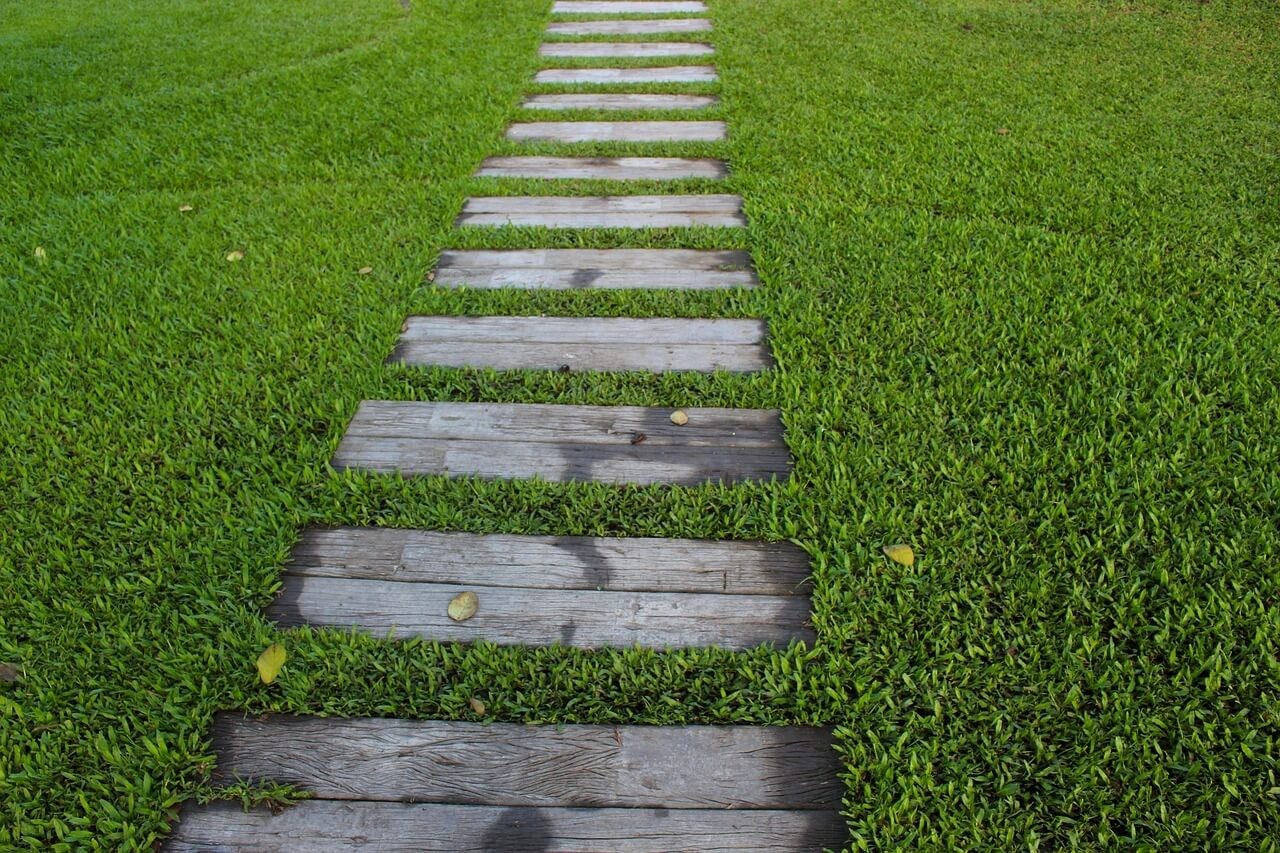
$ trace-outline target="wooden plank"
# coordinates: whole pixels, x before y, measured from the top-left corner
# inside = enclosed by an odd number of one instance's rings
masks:
[[[725,122],[720,121],[565,121],[561,122],[523,122],[510,125],[505,136],[512,141],[541,141],[566,143],[600,141],[629,142],[720,141],[727,137]]]
[[[498,227],[509,226],[530,226],[561,229],[614,228],[745,227],[746,221],[741,209],[741,198],[735,195],[707,195],[577,197],[531,196],[469,197],[455,223],[460,226]]]
[[[554,808],[489,805],[422,804],[370,801],[307,800],[274,814],[265,805],[246,812],[239,802],[218,801],[204,806],[188,805],[163,849],[175,853],[346,853],[357,848],[389,853],[494,853],[498,851],[557,851],[561,853],[669,853],[674,850],[694,850],[715,853],[750,850],[765,853],[796,853],[841,848],[847,841],[847,828],[836,810]]]
[[[639,58],[689,56],[704,56],[714,54],[714,49],[710,44],[689,42],[553,42],[542,44],[539,49],[540,56],[549,57],[622,58]]]
[[[837,776],[840,767],[829,730],[795,727],[701,726],[680,727],[589,725],[541,726],[364,718],[351,719],[275,716],[254,719],[224,712],[214,719],[213,740],[218,759],[214,782],[267,779],[302,786],[321,799],[546,807],[584,807],[694,809],[833,809],[839,806],[843,791]]]
[[[718,98],[710,96],[674,94],[610,93],[596,94],[550,94],[527,96],[522,104],[522,108],[537,110],[673,110],[700,109],[716,106]]]
[[[397,346],[391,360],[409,366],[433,366],[498,370],[502,371],[537,370],[662,373],[676,371],[750,373],[768,368],[772,364],[763,348],[728,345],[618,344],[596,344],[592,345],[536,343],[489,344],[406,341]]]
[[[737,287],[752,288],[759,284],[748,253],[740,251],[631,249],[599,250],[563,249],[556,250],[445,251],[441,256],[436,273],[435,285],[446,288],[465,287],[484,289],[509,287],[527,289],[684,289],[699,290]]]
[[[558,69],[545,69],[536,73],[534,82],[540,84],[634,84],[715,82],[718,78],[715,68],[710,66],[670,66],[666,67],[641,67]]]
[[[522,536],[518,535],[452,533],[398,528],[309,527],[292,551],[286,573],[298,576],[337,577],[469,585],[561,589],[719,593],[725,595],[802,595],[807,592],[810,569],[807,554],[789,543],[773,543],[652,538]]]
[[[495,344],[521,343],[594,344],[710,344],[756,346],[764,342],[767,332],[765,322],[755,319],[708,318],[683,318],[464,316],[412,316],[407,318],[400,341],[418,341]]]
[[[622,157],[616,158],[522,157],[488,157],[476,173],[479,177],[513,177],[543,179],[663,180],[692,179],[724,179],[728,174],[723,160],[709,159]]]
[[[603,35],[627,35],[706,32],[712,30],[711,20],[700,18],[684,18],[680,19],[613,20],[562,22],[553,22],[549,24],[546,32],[551,35],[578,36]]]
[[[552,14],[664,14],[703,13],[707,12],[707,6],[700,0],[557,0],[552,7]]]

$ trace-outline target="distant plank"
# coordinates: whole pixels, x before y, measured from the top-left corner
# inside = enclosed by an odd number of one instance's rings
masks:
[[[672,94],[603,93],[599,94],[550,94],[527,96],[521,105],[526,109],[545,110],[674,110],[702,109],[715,106],[719,100],[713,96]]]
[[[710,66],[669,66],[665,67],[629,67],[611,68],[549,69],[540,70],[535,76],[534,82],[540,84],[634,84],[715,82],[718,78],[715,68]]]
[[[545,179],[659,180],[696,179],[722,179],[728,175],[724,161],[713,159],[623,157],[616,158],[532,157],[514,156],[510,157],[489,157],[481,165],[476,174],[481,177],[507,177]]]
[[[762,321],[729,319],[644,318],[480,317],[419,316],[409,318],[392,359],[408,365],[490,368],[500,370],[546,370],[565,369],[663,372],[676,370],[754,372],[771,366]]]
[[[726,138],[726,125],[721,121],[568,121],[564,122],[529,122],[513,124],[506,132],[507,138],[514,141],[539,141],[568,143],[598,141],[631,142],[702,141],[718,141]]]
[[[705,56],[714,54],[714,49],[710,44],[687,42],[553,42],[542,44],[539,49],[540,56],[549,57],[616,58],[636,58],[690,56]]]
[[[759,283],[748,253],[742,251],[629,249],[602,250],[563,249],[543,250],[447,251],[441,255],[434,284],[441,287],[549,289],[689,289],[755,288]]]
[[[732,595],[802,595],[807,592],[810,569],[807,554],[789,543],[621,537],[564,537],[453,533],[397,528],[307,527],[290,556],[287,575],[470,585],[476,588],[491,586],[584,590],[698,592]]]
[[[546,196],[524,197],[520,196],[474,197],[468,199],[456,221],[456,225],[485,227],[526,226],[565,229],[606,228],[746,227],[746,220],[741,209],[741,198],[735,195],[709,194],[699,195],[576,197]]]
[[[474,476],[488,478],[542,478],[552,481],[594,481],[612,483],[695,485],[700,483],[787,478],[791,462],[776,412],[765,410],[719,409],[686,409],[690,423],[679,428],[669,421],[670,410],[629,407],[557,406],[530,404],[433,403],[365,401],[352,420],[332,462],[334,467],[419,475]],[[633,444],[639,433],[646,438]]]
[[[705,13],[708,7],[700,0],[557,0],[552,7],[552,14],[654,14]]]
[[[305,787],[321,799],[571,808],[583,807],[693,809],[837,809],[841,801],[840,765],[828,730],[796,727],[702,726],[680,727],[488,724],[367,718],[352,719],[274,716],[254,719],[224,712],[215,718],[213,740],[218,759],[214,782],[267,779]]]
[[[548,25],[547,33],[553,35],[577,36],[600,35],[629,35],[704,32],[712,30],[711,20],[699,18],[676,19],[619,20],[560,22],[553,22]]]

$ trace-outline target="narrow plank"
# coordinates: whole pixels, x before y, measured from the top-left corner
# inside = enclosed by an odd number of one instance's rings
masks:
[[[699,141],[718,141],[726,138],[726,124],[722,121],[585,121],[567,122],[532,122],[516,123],[507,128],[506,137],[514,141],[542,141],[567,143],[597,141],[636,142]]]
[[[670,66],[666,67],[641,67],[558,69],[545,69],[536,73],[534,82],[540,84],[634,84],[715,82],[718,78],[715,68],[710,66]]]
[[[456,221],[457,226],[499,227],[508,226],[529,226],[561,229],[612,228],[745,227],[746,221],[741,209],[741,198],[735,195],[709,195],[574,197],[543,196],[533,197],[473,197],[468,199]]]
[[[527,289],[686,289],[695,290],[756,287],[760,284],[748,253],[740,251],[631,249],[599,250],[564,249],[556,250],[445,251],[441,256],[436,273],[435,285],[447,288],[465,287],[488,289],[509,287]]]
[[[711,96],[675,94],[611,93],[607,94],[550,94],[527,96],[522,104],[522,108],[536,110],[687,110],[708,108],[718,104],[718,98]]]
[[[219,756],[214,782],[266,779],[307,787],[320,799],[545,807],[603,807],[687,809],[836,809],[841,801],[840,767],[829,730],[795,727],[699,726],[680,727],[488,724],[367,718],[350,719],[274,716],[254,719],[224,712],[215,718],[212,741]]]
[[[704,344],[758,346],[764,342],[767,331],[765,323],[757,319],[713,318],[684,318],[465,316],[412,316],[407,319],[400,341],[426,341],[499,345],[511,343],[601,344]]]
[[[743,541],[710,541],[660,538],[564,537],[453,533],[397,528],[309,527],[292,550],[286,572],[292,576],[337,577],[469,585],[475,587],[499,586],[554,589],[705,592],[727,595],[802,595],[807,591],[810,568],[807,555],[793,544]]]
[[[542,44],[539,49],[540,56],[549,57],[616,58],[642,58],[688,56],[705,56],[714,54],[714,49],[710,44],[689,42],[553,42]]]
[[[707,6],[700,0],[557,0],[552,7],[552,14],[656,14],[707,13]]]
[[[526,807],[327,800],[307,800],[274,814],[265,805],[246,812],[239,802],[218,801],[204,806],[188,805],[163,849],[172,853],[347,853],[356,847],[388,853],[489,853],[518,850],[569,853],[669,853],[673,850],[696,850],[711,853],[751,850],[766,853],[796,853],[841,848],[847,840],[847,828],[836,810],[639,809]]]
[[[476,174],[482,177],[510,177],[544,179],[662,180],[695,179],[724,179],[727,175],[727,168],[722,160],[710,159],[624,157],[615,158],[531,157],[517,156],[513,157],[489,157],[481,165]]]
[[[700,18],[684,18],[679,19],[615,20],[560,22],[553,22],[549,24],[546,32],[551,35],[578,36],[603,35],[636,35],[703,32],[712,31],[711,20]]]

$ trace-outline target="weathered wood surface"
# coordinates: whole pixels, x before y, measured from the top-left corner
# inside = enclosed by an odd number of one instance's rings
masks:
[[[420,475],[473,476],[485,478],[543,478],[550,481],[592,481],[612,483],[696,485],[702,482],[785,479],[791,467],[777,412],[767,410],[715,409],[686,409],[690,423],[677,427],[669,421],[670,409],[519,404],[435,403],[368,401],[361,404],[332,460],[334,467]],[[632,443],[642,433],[645,439]]]
[[[225,712],[214,719],[213,740],[218,759],[214,782],[266,779],[302,786],[321,799],[548,807],[610,807],[688,809],[838,809],[843,791],[830,730],[798,727],[690,726],[683,727],[588,725],[539,726],[365,718],[352,719],[278,716],[251,718]]]
[[[764,341],[764,325],[761,321],[721,319],[646,318],[474,317],[410,317],[391,360],[411,365],[489,368],[500,370],[571,370],[664,372],[680,370],[750,372],[766,369],[771,363]]]
[[[543,250],[447,251],[441,255],[434,283],[441,287],[553,289],[692,289],[752,288],[760,285],[749,255],[743,251],[631,249],[598,250],[563,249]]]
[[[189,805],[164,849],[176,853],[345,853],[358,849],[392,853],[505,853],[547,851],[562,853],[668,853],[672,851],[798,853],[841,848],[847,840],[847,828],[836,810],[666,809],[572,808],[434,804],[364,801],[308,800],[289,807],[276,816],[265,806],[246,812],[239,802],[220,801],[205,806]]]
[[[545,69],[536,73],[534,82],[540,84],[647,84],[672,82],[685,83],[715,82],[718,78],[715,68],[710,66],[671,66],[663,67],[586,68],[572,69]]]
[[[523,122],[510,125],[505,136],[512,141],[542,141],[567,143],[597,141],[632,142],[703,141],[718,141],[726,138],[726,124],[721,121],[565,121],[561,122]]]
[[[557,0],[552,7],[552,14],[656,14],[701,13],[707,12],[707,6],[700,0]]]
[[[286,571],[288,575],[453,584],[559,589],[720,593],[726,595],[806,595],[810,570],[807,554],[789,543],[620,537],[485,535],[394,528],[308,527],[293,550]]]
[[[688,56],[704,56],[714,54],[714,49],[710,44],[689,42],[552,42],[542,44],[539,49],[540,56],[549,57],[620,58],[638,58]]]
[[[722,179],[727,176],[727,169],[723,161],[715,159],[628,157],[611,158],[599,157],[581,158],[559,157],[513,156],[509,157],[489,157],[481,165],[476,174],[481,177],[511,177],[545,179],[661,180],[694,179]]]
[[[551,35],[579,36],[594,35],[628,35],[703,32],[712,30],[711,20],[700,18],[684,18],[680,19],[613,20],[562,22],[553,22],[549,24],[546,32]]]
[[[715,106],[719,101],[715,96],[671,94],[614,93],[595,94],[550,94],[527,96],[521,105],[526,109],[545,110],[645,110],[665,110],[701,109]]]
[[[500,227],[507,226],[527,226],[563,229],[610,228],[745,227],[746,221],[741,209],[742,199],[737,195],[708,194],[702,195],[568,197],[554,196],[522,197],[518,196],[472,197],[467,200],[456,222],[460,226]]]

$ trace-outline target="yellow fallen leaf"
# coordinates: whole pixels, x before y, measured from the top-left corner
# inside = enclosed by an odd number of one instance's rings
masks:
[[[47,261],[47,252],[43,247],[37,246],[34,250],[34,256],[38,263],[43,263]]]
[[[287,659],[287,652],[282,644],[277,643],[271,645],[261,653],[257,660],[257,667],[261,680],[265,684],[273,683]]]
[[[448,615],[453,621],[460,622],[468,620],[474,616],[478,608],[478,598],[475,592],[467,591],[455,596],[448,605]]]
[[[672,423],[678,426],[682,426],[688,423],[689,419],[687,414],[681,410],[677,410],[671,414],[670,419]]]
[[[194,209],[192,205],[185,204],[178,207],[179,212],[190,212]]]
[[[229,262],[238,262],[244,258],[244,252],[240,250],[233,250],[226,255],[226,260]]]
[[[897,544],[893,545],[887,545],[882,548],[884,554],[893,561],[905,566],[910,567],[914,565],[915,557],[914,552],[911,546],[903,544]]]
[[[476,697],[472,697],[469,701],[469,705],[477,716],[484,716],[486,712],[486,707],[485,703]]]
[[[358,269],[358,274],[363,275],[367,275],[373,272],[373,268],[370,266],[366,266]]]

